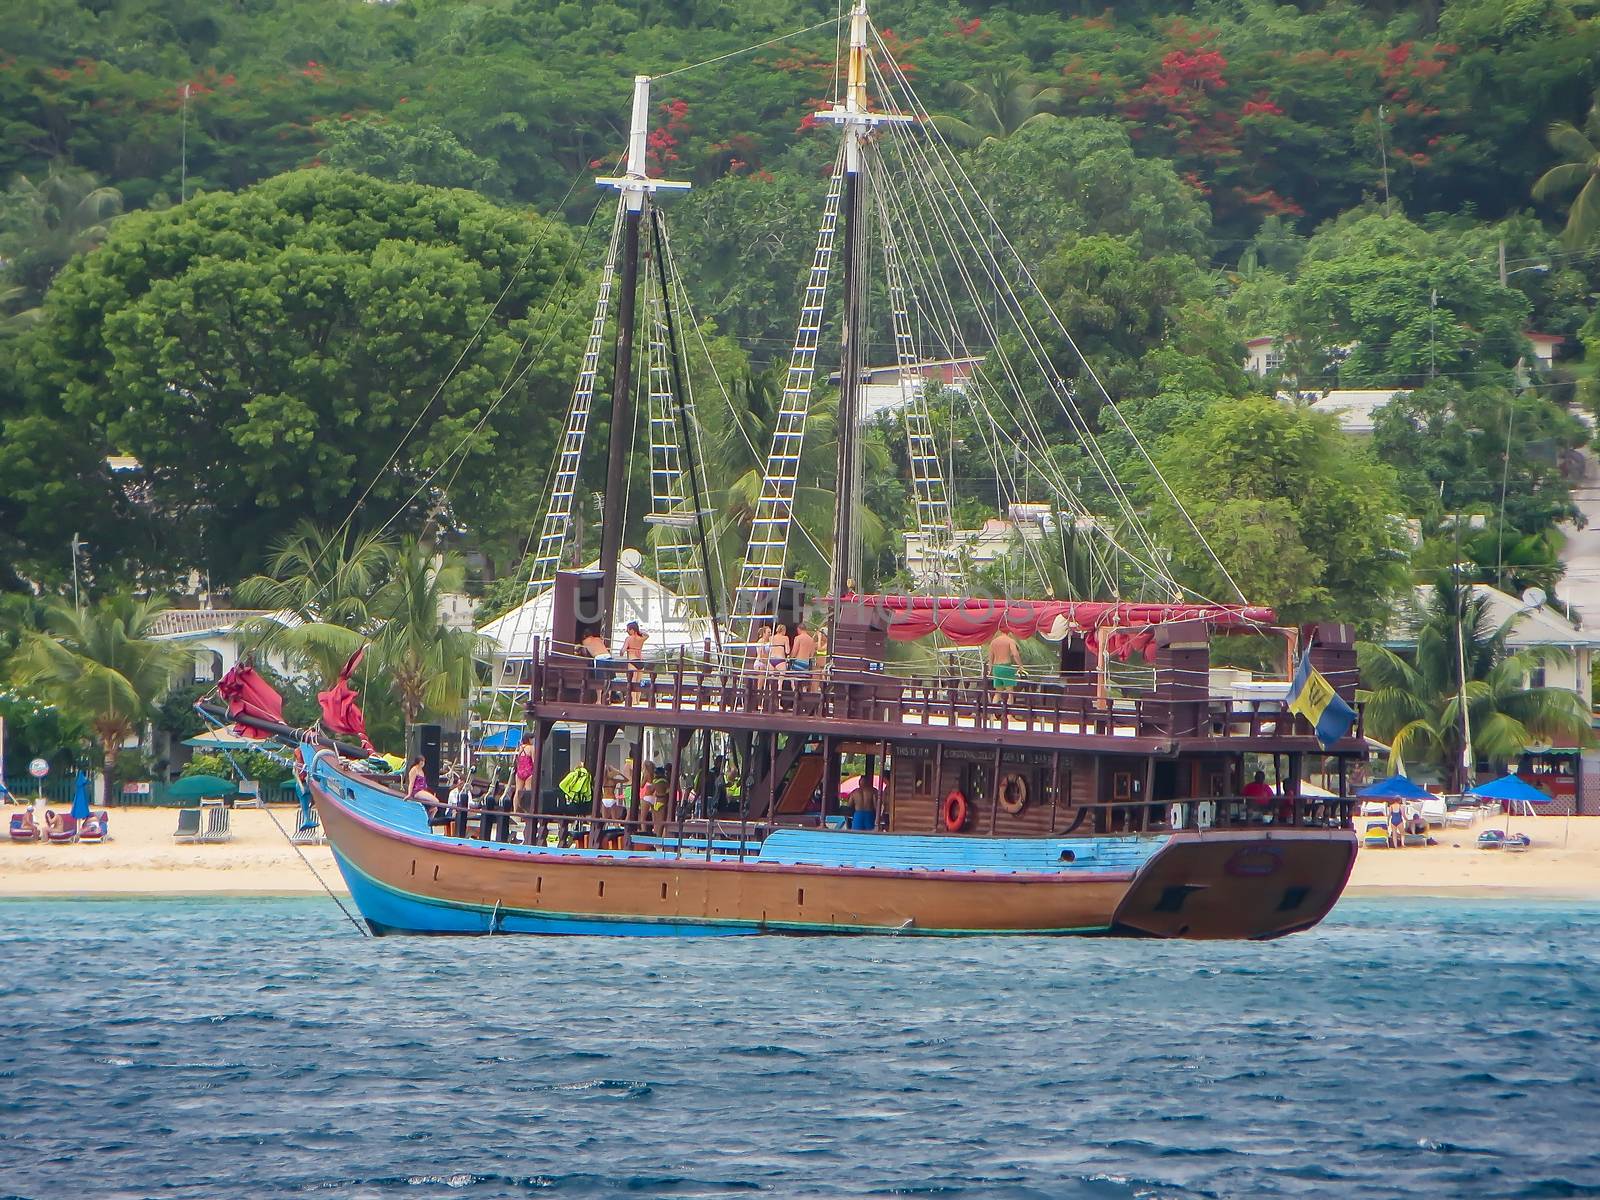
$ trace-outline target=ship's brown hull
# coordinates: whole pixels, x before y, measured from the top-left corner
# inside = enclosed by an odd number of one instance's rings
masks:
[[[556,851],[488,845],[391,828],[313,781],[311,785],[325,831],[364,916],[378,932],[487,933],[509,932],[646,934],[831,933],[934,935],[1011,934],[1121,934],[1152,937],[1257,938],[1277,936],[1316,924],[1336,900],[1354,856],[1354,837],[1342,831],[1241,832],[1172,837],[1137,871],[1088,871],[1021,874],[837,867]]]

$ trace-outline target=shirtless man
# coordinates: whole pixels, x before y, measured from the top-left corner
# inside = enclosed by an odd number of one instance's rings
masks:
[[[987,653],[992,685],[996,691],[1010,691],[1016,687],[1021,660],[1018,642],[1002,628],[989,643]]]

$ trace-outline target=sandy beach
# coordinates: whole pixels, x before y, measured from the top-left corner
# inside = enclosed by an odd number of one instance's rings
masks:
[[[234,810],[231,817],[232,841],[213,844],[175,844],[172,835],[179,817],[176,808],[114,808],[110,810],[110,840],[100,844],[9,843],[0,848],[0,896],[159,894],[321,894],[323,888],[282,832],[292,829],[298,810],[290,808]],[[298,848],[332,888],[342,893],[345,887],[326,846],[303,846]]]
[[[97,845],[3,844],[0,848],[0,897],[139,894],[321,894],[321,885],[272,820],[288,830],[295,814],[293,809],[239,810],[232,814],[233,841],[219,844],[173,844],[177,813],[170,809],[112,809],[110,841]],[[1470,829],[1433,830],[1436,846],[1360,851],[1348,895],[1600,899],[1600,818],[1513,818],[1512,829],[1530,834],[1534,846],[1523,854],[1479,851],[1475,843],[1483,822]],[[336,891],[344,890],[328,848],[320,846],[300,847],[307,860]]]

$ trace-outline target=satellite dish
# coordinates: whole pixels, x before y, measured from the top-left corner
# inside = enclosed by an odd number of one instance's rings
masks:
[[[1530,587],[1523,592],[1521,597],[1523,606],[1529,609],[1536,609],[1541,607],[1545,604],[1547,597],[1545,591],[1538,587]]]
[[[624,548],[619,556],[621,564],[631,570],[637,571],[641,566],[643,562],[642,554],[635,548]]]

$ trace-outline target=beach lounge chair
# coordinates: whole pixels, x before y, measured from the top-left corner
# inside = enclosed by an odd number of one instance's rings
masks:
[[[234,808],[260,808],[264,806],[261,795],[261,786],[259,781],[246,779],[239,782],[239,794],[234,801]]]
[[[1448,822],[1448,808],[1446,800],[1442,797],[1432,797],[1422,802],[1421,813],[1427,821],[1430,828],[1444,828]]]
[[[1496,829],[1487,829],[1479,834],[1477,841],[1478,848],[1482,850],[1498,850],[1503,848],[1506,838],[1504,831]]]
[[[1447,819],[1447,828],[1470,828],[1475,822],[1480,812],[1475,805],[1448,810]]]
[[[1504,838],[1503,849],[1509,852],[1525,852],[1531,847],[1531,838],[1525,834],[1519,832],[1506,834]]]
[[[69,844],[76,840],[78,821],[69,814],[58,814],[51,810],[46,810],[46,837],[51,844]]]
[[[230,811],[223,800],[217,799],[203,799],[201,810],[201,830],[194,840],[198,843],[219,843],[231,841]]]
[[[92,812],[87,818],[79,822],[77,839],[80,844],[97,844],[106,841],[108,826],[108,811]]]
[[[173,835],[174,841],[178,843],[191,843],[197,840],[201,830],[201,810],[197,808],[186,808],[179,811],[178,825]]]
[[[314,808],[304,811],[290,837],[291,843],[298,845],[318,845],[325,844],[326,840],[320,825],[320,820]]]
[[[1363,837],[1363,846],[1367,848],[1384,848],[1388,846],[1388,832],[1386,824],[1379,822],[1368,822]]]
[[[9,837],[14,842],[35,842],[40,839],[41,833],[30,808],[11,815],[9,826]]]

